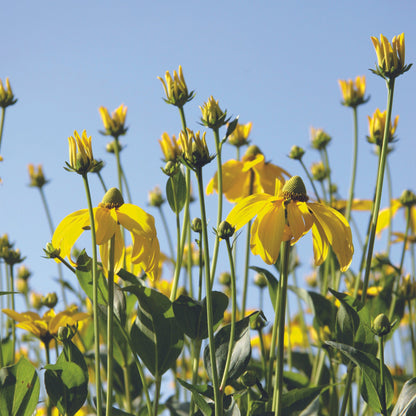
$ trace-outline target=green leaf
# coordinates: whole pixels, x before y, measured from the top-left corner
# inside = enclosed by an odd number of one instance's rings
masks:
[[[83,406],[88,394],[88,373],[86,374],[81,367],[73,362],[62,361],[60,364],[48,365],[45,368],[45,386],[51,400],[61,413],[71,416],[75,415],[78,410]]]
[[[289,415],[295,412],[301,411],[308,407],[313,401],[321,392],[327,386],[318,386],[316,387],[308,387],[304,388],[294,389],[282,395],[282,414]]]
[[[273,307],[274,308],[275,308],[276,300],[279,288],[279,284],[278,280],[274,277],[274,275],[267,270],[263,268],[253,266],[249,268],[261,274],[267,279],[270,299]]]
[[[93,298],[93,292],[92,271],[91,269],[92,261],[88,261],[87,263],[76,269],[76,275],[81,286],[87,296],[92,300]],[[102,305],[107,305],[108,299],[108,295],[107,282],[102,272],[99,270],[97,271],[98,291],[98,303]]]
[[[179,379],[177,380],[182,386],[191,391],[193,399],[196,404],[201,411],[204,416],[214,416],[213,390],[212,386],[206,385],[200,386],[196,385],[196,386],[188,383],[183,380]]]
[[[391,415],[392,416],[411,416],[416,414],[416,376],[406,382],[403,387],[401,391],[395,406]]]
[[[134,286],[130,286],[123,289],[136,295],[138,302],[138,315],[132,327],[131,332],[132,342],[135,350],[151,373],[155,376],[160,376],[173,366],[183,347],[183,333],[178,325],[174,315],[171,301],[164,295],[157,291],[149,288]]]
[[[184,295],[181,295],[178,299],[173,302],[173,310],[178,324],[185,334],[189,336],[192,339],[204,339],[208,337],[207,313],[206,308],[206,297],[201,302]],[[213,320],[214,330],[221,322],[225,311],[228,305],[228,298],[224,293],[213,291],[212,296]]]
[[[380,397],[381,392],[380,375],[380,361],[373,355],[359,350],[349,345],[328,341],[326,343],[341,352],[355,364],[360,367],[363,372],[363,385],[361,391],[362,398],[377,412],[381,412],[382,408]],[[386,390],[386,407],[389,407],[393,398],[393,381],[390,372],[387,367],[383,364],[384,377]]]
[[[1,347],[1,352],[3,360],[3,363],[5,366],[14,364],[13,363],[13,348],[14,348],[12,339],[9,335],[8,337],[1,340],[0,349]]]
[[[231,356],[231,360],[227,378],[227,383],[237,379],[246,369],[251,356],[251,349],[249,329],[250,329],[250,317],[247,317],[235,323],[234,347]],[[215,352],[217,371],[220,381],[223,377],[227,356],[230,338],[230,333],[231,325],[229,324],[219,330],[214,338]],[[204,364],[210,379],[212,380],[212,369],[209,350],[209,346],[208,344],[204,351]]]
[[[178,172],[173,176],[169,177],[166,186],[166,193],[167,199],[172,210],[175,214],[179,214],[183,208],[185,203],[187,194],[186,183],[185,177],[181,169],[178,169]]]
[[[228,123],[225,138],[226,139],[232,134],[237,126],[239,117],[238,115],[232,122]]]
[[[15,416],[31,416],[34,412],[39,399],[40,383],[35,369],[31,363],[25,358],[21,358],[17,364],[7,367],[0,368],[0,415]]]

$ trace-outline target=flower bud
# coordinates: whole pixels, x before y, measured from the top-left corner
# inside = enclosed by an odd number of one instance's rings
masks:
[[[165,201],[165,200],[162,195],[162,191],[161,191],[160,187],[156,186],[153,190],[149,191],[148,196],[149,205],[154,207],[158,207],[162,206]]]
[[[41,298],[41,304],[49,308],[54,308],[56,305],[58,301],[58,300],[57,296],[55,292],[51,292]]]
[[[312,164],[310,169],[313,179],[320,182],[324,181],[328,176],[328,171],[324,165],[322,161],[320,161]]]
[[[52,243],[47,243],[45,249],[43,249],[45,253],[47,258],[51,258],[52,259],[56,258],[60,256],[60,249],[55,249]]]
[[[263,288],[267,286],[267,280],[265,277],[262,273],[256,273],[256,275],[254,277],[254,284],[260,288],[262,289]]]
[[[313,148],[318,150],[322,150],[326,148],[326,147],[332,139],[323,129],[311,127],[310,129],[311,139],[311,143]]]
[[[119,141],[114,140],[112,141],[107,143],[106,146],[106,150],[108,153],[115,154],[117,149],[119,153],[122,151],[123,147]]]
[[[197,233],[201,233],[202,231],[202,220],[199,218],[197,217],[192,220],[191,227],[192,230]]]
[[[67,326],[64,327],[64,326],[59,327],[57,334],[57,336],[58,340],[64,343],[67,341],[71,340],[76,333],[76,325],[74,326],[67,325]]]
[[[16,103],[17,101],[18,100],[14,98],[14,95],[10,85],[9,78],[6,78],[6,89],[4,86],[1,80],[0,81],[0,107],[5,108]]]
[[[163,173],[170,177],[174,176],[178,171],[179,167],[178,163],[172,161],[168,161],[165,166],[166,167],[162,168]]]
[[[232,237],[235,231],[235,227],[231,226],[227,221],[222,221],[219,225],[217,232],[218,237],[222,239],[227,239],[227,240],[231,237]]]
[[[29,269],[24,265],[21,265],[18,269],[17,273],[17,277],[20,279],[27,281],[31,275],[31,273]]]
[[[42,307],[42,297],[40,294],[33,292],[31,292],[30,295],[30,303],[34,309],[38,310],[39,309]]]
[[[305,150],[302,148],[298,146],[294,145],[291,149],[289,154],[289,158],[296,160],[301,160],[304,154],[305,154]]]
[[[230,286],[231,284],[231,274],[227,272],[224,272],[220,274],[218,279],[219,283],[225,286]]]
[[[250,321],[250,328],[254,330],[260,330],[264,328],[266,326],[267,322],[263,314],[261,313],[259,313],[253,321]]]
[[[409,190],[405,190],[400,197],[399,200],[402,205],[407,207],[411,207],[415,205],[416,205],[416,196],[413,192]]]
[[[27,280],[19,278],[16,281],[16,287],[18,291],[24,294],[28,293],[28,284]]]
[[[372,324],[372,330],[376,335],[381,336],[387,335],[390,332],[391,328],[390,322],[388,318],[385,314],[381,313],[374,320]]]
[[[262,154],[263,154],[258,146],[254,145],[250,145],[247,149],[242,159],[244,160],[242,161],[251,161],[255,159],[257,155]]]
[[[212,95],[207,102],[201,107],[200,107],[202,114],[201,120],[202,124],[212,129],[218,129],[224,125],[227,124],[230,118],[226,119],[227,111],[222,111],[217,100],[216,102]]]
[[[249,143],[248,137],[251,131],[252,126],[252,121],[244,125],[238,123],[234,130],[230,135],[228,138],[228,143],[236,147],[240,147]]]
[[[179,65],[178,72],[173,71],[173,78],[167,70],[165,76],[165,81],[160,77],[157,78],[162,82],[163,86],[166,96],[165,102],[176,106],[181,109],[184,105],[184,104],[193,99],[195,95],[192,90],[189,94],[187,87],[183,74],[182,67]]]
[[[127,108],[123,103],[110,115],[108,109],[102,106],[98,109],[101,116],[104,126],[105,130],[104,132],[100,131],[101,134],[116,137],[126,134],[127,130],[128,130],[125,126],[125,121],[127,112]]]
[[[49,182],[45,177],[43,173],[42,165],[38,165],[37,170],[33,164],[29,164],[28,166],[28,170],[30,181],[29,186],[31,187],[35,187],[42,188],[45,184]]]

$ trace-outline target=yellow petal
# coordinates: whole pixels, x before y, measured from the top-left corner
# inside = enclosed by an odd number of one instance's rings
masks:
[[[321,265],[325,260],[328,254],[329,244],[324,231],[320,225],[319,222],[315,222],[312,227],[313,243],[314,261],[316,266]]]
[[[291,233],[293,238],[290,245],[293,245],[304,235],[309,231],[313,223],[313,219],[308,209],[306,204],[302,202],[292,202],[287,205],[287,219]]]
[[[19,313],[11,309],[2,309],[2,312],[17,322],[32,321],[37,320],[41,320],[41,318],[37,313],[28,311],[27,312]]]
[[[285,170],[271,163],[265,163],[264,165],[260,165],[255,169],[259,172],[260,183],[262,187],[264,192],[271,194],[273,194],[275,190],[275,185],[276,179],[283,183],[292,176]]]
[[[248,160],[250,161],[243,162],[242,172],[247,172],[257,166],[257,167],[264,165],[265,161],[264,155],[262,154],[257,154],[255,158],[252,160]]]
[[[116,211],[117,219],[121,225],[132,233],[146,235],[148,238],[156,236],[156,231],[154,217],[146,212],[136,205],[126,203],[119,207]]]
[[[94,217],[96,233],[96,244],[100,245],[104,244],[110,240],[115,233],[117,228],[119,227],[117,223],[116,209],[110,209],[102,207],[99,207],[94,210]]]
[[[242,227],[261,211],[268,204],[269,204],[272,198],[271,195],[265,194],[255,194],[245,198],[237,203],[237,204],[231,211],[228,215],[226,221],[235,227],[236,231]]]
[[[90,225],[89,215],[87,209],[83,209],[70,214],[61,221],[54,233],[52,239],[52,245],[56,248],[61,250],[60,256],[64,258],[67,257],[70,259],[70,253],[73,246],[86,227]]]
[[[117,226],[115,233],[115,237],[114,242],[115,245],[114,250],[114,274],[117,274],[120,269],[122,268],[124,260],[124,252],[125,252],[123,236],[121,231],[120,226]],[[105,276],[108,277],[109,255],[109,244],[111,240],[107,241],[109,242],[103,244],[99,246],[102,265],[104,272]]]
[[[391,202],[391,206],[384,209],[380,211],[378,216],[376,230],[376,234],[378,234],[386,228],[387,228],[393,218],[397,212],[398,209],[402,206],[400,202],[397,200],[392,200]]]

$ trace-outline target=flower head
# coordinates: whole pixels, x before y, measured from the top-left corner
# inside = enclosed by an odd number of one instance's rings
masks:
[[[116,108],[110,116],[110,114],[107,108],[103,107],[104,106],[99,107],[99,112],[101,116],[104,125],[105,131],[100,134],[116,137],[126,134],[128,128],[125,127],[125,122],[127,111],[127,106],[121,104],[117,109]]]
[[[376,109],[372,117],[368,116],[369,126],[369,136],[367,136],[368,142],[381,146],[383,142],[383,137],[385,128],[387,111],[382,112],[378,109]],[[388,134],[388,142],[390,143],[394,141],[396,137],[394,135],[398,125],[399,116],[397,115],[394,120],[394,123],[390,123]]]
[[[89,172],[94,172],[97,168],[102,162],[99,162],[94,159],[92,150],[91,141],[91,136],[87,137],[86,130],[83,130],[81,137],[76,130],[74,132],[74,136],[70,136],[68,139],[69,143],[69,155],[70,163],[66,162],[67,167],[64,169],[75,172],[81,175],[84,175]]]
[[[364,98],[366,86],[366,81],[365,76],[357,76],[355,81],[351,79],[347,80],[338,80],[340,86],[343,99],[342,104],[350,107],[355,108],[359,105],[367,102],[370,98]]]
[[[352,260],[353,250],[351,230],[347,221],[339,212],[328,206],[318,203],[307,202],[308,198],[304,184],[300,177],[294,176],[283,185],[280,181],[276,181],[276,189],[274,195],[263,193],[258,193],[243,199],[233,208],[225,220],[238,230],[256,216],[251,229],[250,247],[253,254],[258,255],[268,264],[273,264],[277,261],[282,241],[289,241],[293,245],[312,228],[313,243],[315,264],[320,266],[326,258],[331,246],[338,259],[341,271],[345,271],[349,266]]]
[[[393,79],[409,70],[412,65],[413,64],[405,65],[405,45],[404,32],[400,35],[393,37],[391,44],[386,37],[380,34],[380,40],[375,37],[371,37],[377,56],[378,63],[375,70],[371,71],[385,78],[389,78]]]
[[[218,103],[218,99],[217,101],[211,96],[206,103],[205,103],[200,107],[202,114],[201,120],[202,124],[208,127],[213,129],[217,129],[228,123],[230,118],[226,119],[227,111],[222,111]]]
[[[324,129],[311,127],[310,129],[311,143],[313,148],[319,150],[323,150],[328,144],[331,140],[332,138],[323,130]]]
[[[180,65],[177,73],[174,69],[173,74],[173,78],[167,70],[165,76],[165,81],[160,77],[157,78],[162,82],[163,86],[166,96],[165,102],[176,106],[181,108],[189,101],[193,99],[195,95],[194,91],[188,92],[187,86],[183,74],[182,68]]]
[[[148,192],[148,201],[150,206],[157,207],[161,207],[166,200],[163,197],[162,192],[159,186],[156,186],[154,189]]]
[[[205,138],[206,134],[205,131],[202,135],[202,139],[200,136],[200,132],[198,130],[195,134],[192,130],[188,129],[187,128],[187,132],[181,131],[178,142],[183,150],[182,159],[186,165],[193,169],[198,169],[211,162],[213,158],[209,153]]]
[[[232,145],[236,147],[241,147],[241,146],[249,144],[249,142],[248,138],[250,134],[252,127],[252,122],[250,122],[246,124],[237,124],[233,132],[228,138],[228,142]]]
[[[170,136],[165,131],[162,135],[161,139],[158,140],[164,157],[165,162],[171,161],[176,163],[180,158],[182,154],[182,150],[180,145],[178,141],[174,135]]]
[[[228,201],[232,202],[236,202],[251,194],[264,192],[271,194],[274,192],[276,178],[284,183],[285,177],[289,178],[290,174],[282,168],[269,162],[265,162],[265,157],[257,146],[251,145],[247,150],[241,161],[233,160],[228,161],[222,166],[223,178],[223,192]],[[218,183],[216,172],[207,186],[206,190],[207,194],[211,194],[214,190],[218,192]]]
[[[10,85],[9,78],[6,78],[6,89],[4,86],[1,80],[0,81],[0,107],[5,108],[16,103],[17,101],[18,100],[14,98],[14,95]]]
[[[96,241],[99,246],[102,264],[106,275],[109,258],[109,242],[115,235],[114,274],[122,268],[125,251],[125,247],[120,225],[129,231],[133,240],[132,263],[139,263],[152,280],[157,272],[160,251],[153,216],[148,214],[136,205],[124,203],[120,192],[115,188],[111,188],[104,196],[103,201],[93,210],[96,236]],[[59,250],[62,258],[67,257],[72,264],[76,266],[70,257],[71,249],[83,231],[91,227],[89,214],[87,209],[82,209],[71,214],[64,218],[56,229],[52,238],[52,246]]]
[[[33,163],[28,165],[28,170],[30,181],[29,186],[31,187],[35,187],[42,188],[45,184],[49,182],[45,177],[43,171],[42,165],[37,165],[37,170]]]

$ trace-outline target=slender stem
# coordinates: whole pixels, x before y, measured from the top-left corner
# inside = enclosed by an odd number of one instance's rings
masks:
[[[209,344],[209,352],[211,364],[211,374],[214,393],[215,411],[215,416],[222,416],[223,412],[223,405],[219,389],[218,371],[216,362],[215,345],[213,324],[212,294],[211,289],[209,255],[209,249],[207,231],[207,223],[204,199],[204,191],[202,173],[202,168],[197,168],[196,175],[197,179],[201,213],[202,232],[204,255],[205,278],[206,296],[207,321]]]
[[[305,172],[308,178],[314,191],[316,197],[319,203],[321,200],[318,193],[313,180],[311,176],[302,159],[299,159],[299,161]]]
[[[118,187],[121,193],[122,195],[123,193],[122,180],[122,170],[120,158],[120,144],[118,136],[114,136],[114,152],[116,160],[117,170],[118,183]]]
[[[15,310],[15,306],[14,285],[14,280],[13,265],[9,265],[10,274],[9,272],[10,282],[10,287],[11,295],[10,293],[11,304],[11,308],[14,312]],[[12,360],[13,364],[15,363],[16,345],[16,324],[14,320],[14,319],[11,320],[12,328]]]
[[[226,384],[233,350],[235,341],[235,333],[236,313],[237,309],[236,286],[236,280],[234,264],[233,259],[232,248],[230,244],[229,239],[226,239],[227,250],[230,264],[231,284],[232,310],[231,315],[230,332],[230,336],[225,367],[220,386],[220,391],[223,392],[225,388]]]
[[[124,170],[120,164],[121,168],[121,170],[122,180],[125,186],[126,193],[127,195],[127,201],[130,203],[132,203],[131,193],[130,192],[126,176],[124,172]]]
[[[114,264],[115,242],[115,236],[114,234],[108,243],[109,258],[108,256],[108,293],[107,316],[107,385],[106,408],[106,415],[111,416],[112,412],[113,388],[113,362],[114,358],[113,353],[113,331],[114,301]]]
[[[381,386],[380,399],[382,408],[381,412],[383,416],[387,416],[386,401],[386,392],[384,374],[384,338],[383,336],[379,336],[379,343],[380,365],[380,388]]]
[[[0,124],[0,148],[1,146],[3,134],[4,124],[6,108],[4,107],[2,107],[1,119]]]
[[[366,300],[370,274],[371,262],[373,253],[376,230],[378,216],[380,207],[386,161],[388,152],[388,142],[390,127],[392,110],[394,89],[394,78],[387,81],[388,94],[385,127],[383,141],[381,149],[380,161],[378,169],[376,188],[376,195],[371,218],[371,224],[365,271],[361,300],[364,304]]]
[[[279,303],[278,307],[279,311],[278,320],[278,340],[277,349],[276,372],[276,380],[274,390],[273,402],[275,414],[275,416],[281,415],[282,405],[283,383],[284,355],[284,345],[285,323],[286,300],[287,296],[288,280],[288,267],[289,263],[290,241],[282,242],[282,254],[281,252],[282,265],[279,295]]]
[[[222,220],[223,194],[222,166],[221,154],[222,146],[220,142],[219,132],[219,128],[213,128],[213,132],[214,136],[216,151],[217,167],[217,177],[218,197],[217,220],[216,228],[218,229],[219,225]],[[212,287],[214,280],[217,262],[219,249],[219,236],[217,235],[215,239],[211,267],[211,273],[210,278]]]
[[[349,191],[349,196],[347,202],[345,214],[345,219],[349,222],[350,218],[352,203],[354,196],[355,185],[357,168],[358,150],[358,124],[357,111],[357,107],[353,107],[353,118],[354,128],[353,155],[353,159],[351,179]]]
[[[95,368],[96,392],[97,412],[97,416],[102,416],[101,376],[100,375],[100,340],[99,331],[98,308],[98,285],[97,262],[97,256],[96,233],[95,223],[90,191],[88,181],[87,174],[82,175],[87,198],[91,229],[92,251],[92,269],[93,291],[93,304],[94,326],[94,342]]]
[[[153,415],[156,416],[158,415],[158,408],[160,395],[161,381],[161,377],[158,373],[155,377],[155,393],[153,405]]]
[[[329,163],[329,159],[327,151],[327,150],[326,146],[323,150],[323,157],[325,166],[327,171],[327,176],[329,197],[328,201],[329,205],[332,205],[333,195],[332,197],[333,191],[332,186],[331,175],[331,171]]]
[[[386,164],[386,168],[387,188],[388,192],[389,210],[389,215],[390,219],[388,223],[388,227],[387,242],[386,253],[388,257],[390,253],[392,234],[393,221],[392,208],[392,202],[393,198],[392,193],[392,182],[390,169],[389,164],[387,159]]]
[[[409,320],[408,327],[409,325],[410,338],[412,346],[412,351],[413,365],[412,370],[413,368],[413,376],[415,376],[416,374],[416,341],[414,331],[413,313],[412,308],[412,301],[413,300],[409,299],[407,300],[409,311]]]
[[[350,398],[350,394],[353,377],[355,367],[351,362],[348,364],[347,371],[347,376],[344,391],[343,399],[339,416],[345,416],[347,408],[347,405]]]
[[[46,363],[47,365],[50,364],[50,355],[49,340],[48,342],[44,342],[45,352]],[[47,416],[52,416],[52,402],[50,398],[48,397],[46,401],[46,404]]]
[[[198,381],[199,359],[202,342],[202,340],[197,338],[198,339],[193,340],[192,357],[192,385],[196,386]],[[192,394],[190,405],[190,411],[189,416],[194,415],[195,411],[195,405],[194,400]]]
[[[172,260],[174,259],[174,251],[171,237],[167,223],[166,218],[163,211],[162,206],[159,206],[158,208],[162,222],[163,226],[165,230],[166,235],[169,249]]]
[[[101,174],[101,172],[97,172],[97,175],[102,186],[104,193],[106,193],[107,192],[107,188]]]

